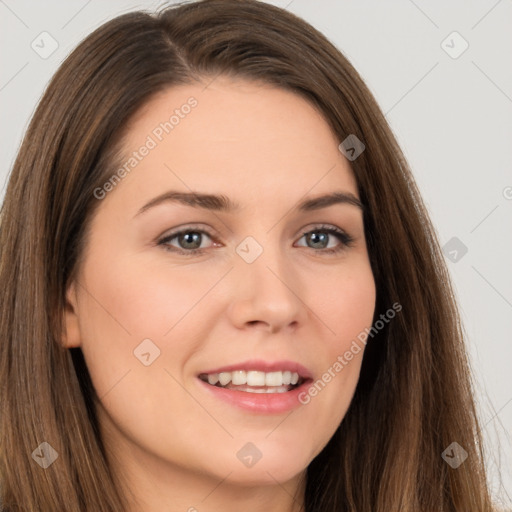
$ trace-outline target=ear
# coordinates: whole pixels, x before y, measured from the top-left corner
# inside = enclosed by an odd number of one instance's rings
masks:
[[[75,282],[72,282],[66,293],[66,302],[64,312],[64,322],[62,336],[62,345],[66,348],[73,348],[81,346],[81,337],[79,325],[77,299]]]

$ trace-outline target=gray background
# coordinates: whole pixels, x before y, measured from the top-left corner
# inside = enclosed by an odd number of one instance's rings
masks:
[[[500,502],[512,507],[512,381],[511,372],[512,348],[512,274],[509,270],[512,259],[512,174],[511,170],[512,112],[512,0],[430,2],[415,0],[372,1],[298,0],[274,0],[268,2],[285,8],[307,20],[333,41],[361,73],[382,108],[410,163],[443,246],[447,245],[446,256],[459,299],[477,386],[477,393],[493,490]],[[161,5],[160,1],[121,1],[76,0],[58,1],[0,0],[0,138],[1,142],[0,169],[1,199],[11,166],[30,117],[49,79],[72,48],[95,28],[116,15],[135,9],[153,10]],[[43,59],[31,46],[32,42],[42,47],[40,34],[46,30],[57,42],[58,47],[52,55]],[[45,39],[44,49],[51,50],[51,40]],[[458,56],[465,44],[470,46]]]

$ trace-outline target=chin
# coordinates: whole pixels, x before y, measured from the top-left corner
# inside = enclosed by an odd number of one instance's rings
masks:
[[[234,464],[230,464],[230,480],[242,484],[261,485],[270,484],[274,485],[276,481],[281,482],[289,481],[305,470],[310,462],[310,458],[303,454],[298,453],[299,449],[291,451],[282,447],[271,450],[271,447],[267,446],[266,448],[262,446],[260,459],[251,461],[249,459],[244,462],[243,451],[240,457],[241,461],[237,458]]]
[[[256,486],[275,485],[277,482],[284,483],[294,479],[308,467],[301,464],[291,464],[284,459],[278,463],[266,464],[261,460],[254,466],[250,468],[240,467],[236,467],[226,480],[241,486]]]

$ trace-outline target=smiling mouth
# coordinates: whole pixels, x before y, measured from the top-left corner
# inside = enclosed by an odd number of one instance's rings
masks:
[[[284,371],[286,372],[234,371],[209,374],[203,373],[198,376],[201,380],[212,386],[227,389],[252,393],[285,393],[301,386],[307,379],[300,376],[295,372]]]

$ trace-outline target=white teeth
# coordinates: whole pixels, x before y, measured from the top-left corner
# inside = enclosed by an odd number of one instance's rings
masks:
[[[296,385],[300,378],[297,372],[283,371],[266,372],[258,371],[248,371],[239,370],[231,372],[212,373],[207,375],[207,380],[209,384],[214,385],[218,383],[222,386],[230,384],[240,386],[244,385],[251,386],[256,386],[279,387],[292,385]],[[259,390],[251,390],[254,392],[259,392]]]
[[[282,372],[271,372],[265,374],[265,385],[268,386],[281,386],[282,384],[283,379]]]
[[[218,374],[214,373],[215,374],[208,374],[208,383],[212,385],[214,385],[219,381],[219,377]]]
[[[231,381],[233,385],[243,385],[247,383],[247,375],[245,371],[235,371],[233,372],[232,373],[232,377]]]
[[[265,384],[265,378],[266,380],[265,372],[257,371],[248,371],[247,374],[247,384],[251,386],[264,386]]]
[[[284,393],[288,391],[288,386],[283,386],[267,388],[251,388],[250,386],[246,386],[244,387],[239,389],[239,391],[242,391],[254,393]]]
[[[221,372],[219,375],[219,380],[221,385],[227,385],[232,379],[232,373],[230,372]]]

